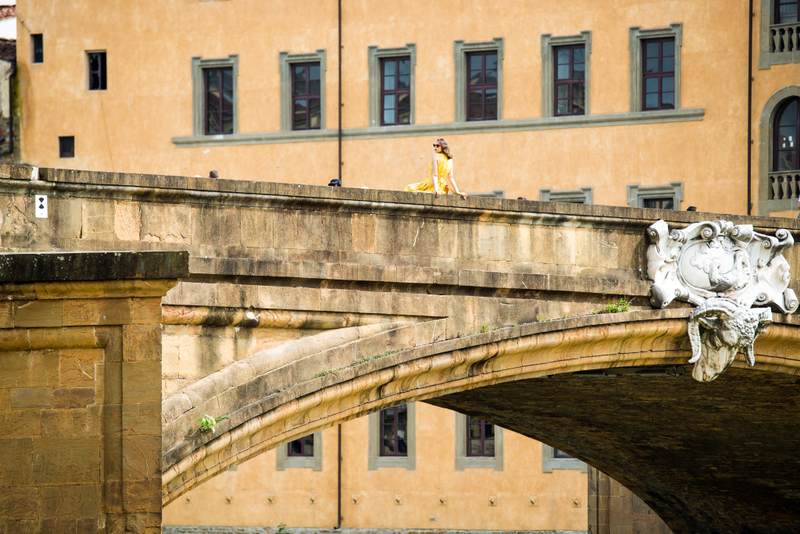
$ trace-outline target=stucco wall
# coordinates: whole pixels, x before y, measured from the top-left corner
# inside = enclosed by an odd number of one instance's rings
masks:
[[[555,0],[463,3],[452,0],[394,5],[360,1],[343,4],[343,74],[344,176],[347,186],[395,189],[420,178],[426,171],[432,137],[445,133],[454,149],[458,179],[469,193],[503,189],[508,197],[538,198],[539,188],[564,189],[594,187],[594,203],[626,205],[626,184],[661,185],[680,180],[685,187],[683,206],[735,213],[746,212],[746,149],[747,3],[718,0],[699,3],[689,0],[650,3],[628,0],[608,6],[584,0],[565,6]],[[254,0],[200,2],[192,0],[136,5],[119,0],[63,4],[52,0],[20,0],[20,77],[24,103],[23,160],[34,164],[94,169],[202,175],[219,168],[222,177],[323,184],[337,174],[337,148],[333,130],[325,140],[237,145],[209,143],[179,148],[172,139],[192,135],[191,58],[239,56],[238,119],[241,134],[278,133],[280,124],[278,52],[300,53],[327,50],[325,117],[329,130],[336,125],[336,1],[317,2],[312,10],[287,0],[266,3]],[[515,131],[469,133],[458,125],[453,131],[455,93],[453,41],[473,42],[503,37],[503,120],[541,119],[541,34],[573,35],[585,30],[592,31],[590,98],[592,115],[619,117],[630,112],[629,27],[663,28],[672,23],[683,24],[681,108],[700,113],[671,123],[632,123],[613,126],[549,125]],[[395,47],[416,43],[416,125],[440,125],[419,134],[394,135],[389,127],[355,137],[347,136],[368,126],[367,46]],[[108,91],[86,91],[85,50],[108,51],[109,81]],[[797,76],[796,66],[779,66],[757,75],[754,115],[758,113],[762,87],[780,86]],[[45,63],[30,64],[30,33],[44,32]],[[76,158],[58,159],[57,135],[76,135]],[[77,35],[72,30],[83,20],[95,20]]]

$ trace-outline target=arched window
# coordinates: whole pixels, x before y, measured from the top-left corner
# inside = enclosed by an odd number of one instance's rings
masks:
[[[800,136],[800,97],[791,97],[783,102],[776,113],[773,128],[773,156],[772,171],[783,171],[800,170],[800,144],[797,140]]]

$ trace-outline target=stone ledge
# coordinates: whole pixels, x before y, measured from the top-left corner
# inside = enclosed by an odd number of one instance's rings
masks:
[[[173,279],[184,277],[188,274],[188,251],[152,251],[138,252],[126,251],[124,252],[45,252],[11,253],[0,254],[0,283],[26,283],[116,280]]]
[[[460,219],[485,218],[488,211],[492,220],[506,220],[548,218],[555,224],[563,224],[571,220],[583,223],[592,220],[642,228],[660,218],[672,223],[685,224],[720,218],[710,213],[598,205],[586,205],[470,196],[465,201],[454,195],[437,197],[433,195],[390,190],[319,186],[235,179],[216,179],[163,175],[138,174],[47,168],[39,169],[39,181],[24,180],[30,173],[30,165],[0,165],[0,191],[46,191],[55,189],[72,195],[106,197],[110,195],[139,198],[144,197],[149,201],[174,201],[234,205],[276,205],[300,208],[311,204],[339,210],[372,211],[390,211],[399,215],[449,216]],[[753,217],[725,214],[725,218],[737,224],[753,224],[759,232],[782,228],[800,232],[800,221],[786,218]]]

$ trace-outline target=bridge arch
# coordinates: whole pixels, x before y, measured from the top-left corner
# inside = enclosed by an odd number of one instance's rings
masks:
[[[774,509],[772,527],[797,528],[798,518],[782,510],[798,509],[800,482],[791,479],[800,461],[792,456],[800,440],[787,432],[797,426],[792,412],[800,403],[795,377],[800,371],[800,323],[782,315],[757,341],[757,366],[750,370],[741,361],[713,384],[695,384],[685,371],[690,349],[685,327],[689,308],[585,316],[510,327],[443,340],[443,321],[400,321],[345,329],[318,335],[316,339],[265,351],[209,376],[165,400],[163,411],[163,500],[165,504],[229,467],[286,441],[396,403],[423,400],[484,417],[497,424],[544,441],[592,463],[636,492],[677,532],[702,530],[739,531],[744,524],[757,529],[766,511]],[[204,413],[230,416],[212,434],[198,432],[197,422]],[[756,492],[767,497],[744,501],[728,484],[749,484],[748,495]],[[673,422],[670,428],[659,428],[658,419]]]

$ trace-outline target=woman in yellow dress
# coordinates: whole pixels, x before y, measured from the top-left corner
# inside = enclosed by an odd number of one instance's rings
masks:
[[[461,196],[461,198],[466,198],[466,195],[459,189],[454,177],[453,166],[453,158],[450,152],[447,142],[442,138],[437,138],[433,144],[433,157],[431,165],[430,178],[422,181],[410,184],[406,187],[406,191],[415,192],[432,192],[437,196],[442,192],[448,194],[452,192]]]

